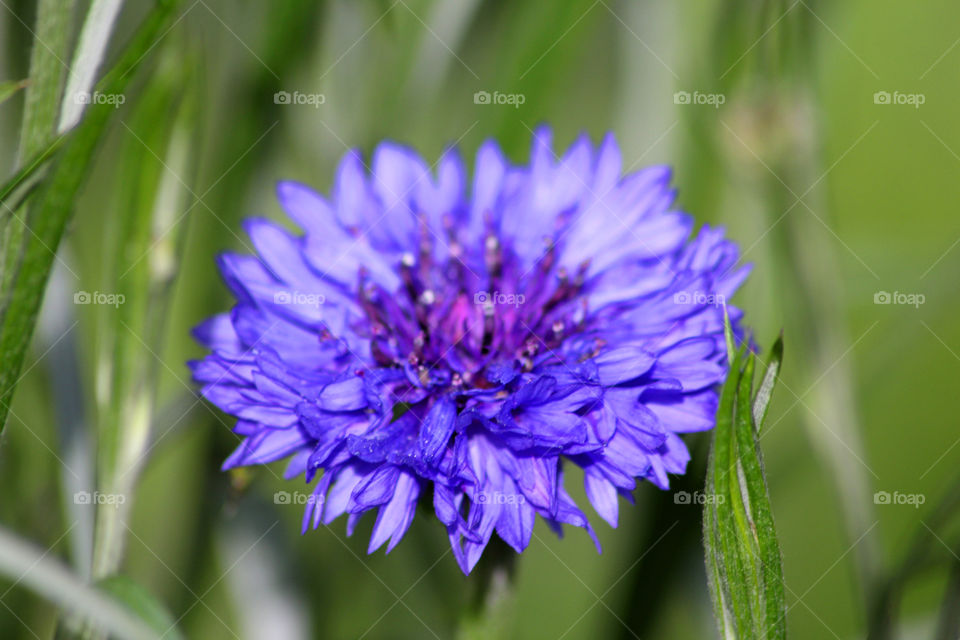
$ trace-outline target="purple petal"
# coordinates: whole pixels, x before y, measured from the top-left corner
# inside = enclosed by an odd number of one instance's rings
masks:
[[[391,465],[383,465],[356,486],[351,496],[353,506],[349,509],[353,514],[387,502],[393,497],[400,471],[398,467]]]
[[[611,527],[616,528],[618,523],[618,510],[617,489],[613,484],[604,478],[594,473],[584,473],[585,489],[587,496],[595,510]]]
[[[390,542],[387,548],[387,554],[399,543],[412,521],[414,515],[420,487],[415,476],[407,472],[401,472],[395,482],[395,488],[392,499],[385,505],[380,508],[372,533],[367,553],[374,553],[388,538]]]
[[[420,446],[423,453],[425,463],[432,464],[446,448],[454,429],[457,411],[454,402],[447,396],[441,396],[434,404],[421,426],[419,437]]]

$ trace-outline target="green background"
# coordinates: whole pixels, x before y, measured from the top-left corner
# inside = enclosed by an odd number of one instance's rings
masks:
[[[958,311],[960,156],[960,4],[945,1],[723,2],[701,0],[525,2],[233,2],[186,2],[184,16],[150,54],[149,66],[158,66],[189,104],[189,173],[175,176],[193,206],[169,212],[183,241],[168,321],[137,353],[158,369],[152,447],[136,497],[124,571],[165,603],[187,637],[259,637],[256,625],[269,620],[279,637],[449,638],[473,585],[458,570],[434,517],[420,517],[391,556],[364,554],[372,517],[348,540],[343,522],[300,536],[301,506],[275,504],[273,492],[303,488],[281,480],[283,464],[229,475],[218,468],[236,442],[230,418],[196,401],[184,362],[201,354],[187,330],[231,303],[212,263],[216,252],[248,246],[239,222],[252,214],[281,219],[272,185],[293,178],[327,191],[340,155],[349,147],[369,152],[384,137],[412,145],[431,160],[455,141],[469,160],[484,138],[496,138],[515,162],[526,161],[532,128],[549,122],[559,150],[584,131],[596,141],[612,130],[621,142],[625,165],[674,164],[680,205],[700,222],[724,224],[755,269],[735,300],[764,347],[783,329],[786,345],[785,368],[761,440],[786,580],[792,638],[863,638],[870,595],[902,558],[915,535],[931,549],[932,563],[912,577],[899,607],[898,638],[931,638],[949,574],[960,563],[958,527],[927,525],[932,506],[958,490],[960,342]],[[0,447],[0,523],[77,564],[67,467],[82,466],[63,447],[55,401],[77,393],[88,430],[96,423],[97,348],[110,310],[68,304],[75,290],[112,292],[115,265],[133,262],[108,250],[130,202],[122,197],[128,155],[164,156],[165,138],[149,143],[135,138],[132,109],[151,81],[141,74],[118,112],[59,252],[61,287],[49,290],[44,312],[58,331],[37,333]],[[513,638],[710,637],[714,628],[703,571],[699,510],[643,484],[614,531],[595,518],[604,553],[598,556],[585,532],[571,529],[561,541],[539,522],[531,546],[519,560]],[[0,580],[0,638],[50,637],[57,620],[48,604],[7,580]],[[5,0],[0,7],[0,80],[22,79],[28,72],[33,3]],[[14,168],[22,97],[0,104],[0,170]],[[679,489],[702,487],[707,437],[689,438],[696,457]],[[149,4],[132,0],[124,8],[114,39],[123,43]],[[277,91],[324,95],[320,106],[275,104]],[[523,95],[523,105],[475,104],[475,91]],[[922,306],[873,303],[881,291],[924,295]],[[875,103],[878,91],[923,95],[921,106]],[[875,504],[877,491],[923,496],[924,505]],[[675,103],[677,91],[723,96],[721,106]]]

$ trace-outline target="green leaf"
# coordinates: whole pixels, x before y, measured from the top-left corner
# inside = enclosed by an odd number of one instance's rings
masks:
[[[95,587],[111,596],[136,615],[152,629],[160,633],[163,637],[172,640],[180,640],[184,637],[176,627],[177,622],[165,606],[143,587],[126,576],[122,575],[114,575],[97,582]]]
[[[750,527],[751,541],[759,550],[754,567],[757,579],[762,589],[758,604],[764,606],[763,620],[759,627],[761,638],[781,638],[786,636],[785,601],[780,549],[777,540],[769,499],[756,425],[753,420],[752,385],[752,372],[756,357],[751,353],[742,376],[737,401],[736,434],[739,464],[742,470],[741,489],[747,496],[747,515]]]
[[[725,637],[737,637],[729,632],[748,625],[749,609],[740,605],[749,598],[743,581],[730,582],[727,577],[730,572],[739,573],[743,571],[744,559],[736,541],[736,526],[733,510],[729,508],[721,509],[705,505],[704,520],[704,531],[709,582],[714,599],[715,614]],[[729,377],[721,392],[713,444],[708,462],[706,490],[707,502],[728,502],[731,493],[730,462],[733,458],[731,451],[732,418],[735,404],[736,384],[734,375]],[[739,369],[742,351],[735,353],[731,361],[731,372]]]
[[[24,88],[28,85],[29,81],[25,80],[9,82],[0,82],[0,105],[14,95],[18,91]]]
[[[732,330],[729,330],[730,323],[726,305],[723,306],[725,332],[725,344],[728,362],[733,363],[736,353],[735,342]]]
[[[724,638],[780,639],[786,637],[785,600],[780,553],[772,516],[754,419],[753,382],[755,356],[744,344],[731,359],[729,373],[721,393],[707,473],[704,513],[704,544],[708,579],[718,625]],[[768,379],[775,382],[783,345],[774,347],[775,356],[767,370],[761,390]],[[733,346],[732,330],[726,320],[725,331],[728,345]],[[772,383],[763,395],[768,401],[772,388]]]
[[[773,391],[779,376],[783,355],[783,341],[781,335],[775,342],[771,350],[770,360],[761,384],[754,397],[753,404],[753,417],[755,424],[759,426],[763,424]]]
[[[29,233],[22,233],[22,243],[5,247],[4,263],[9,271],[4,274],[4,287],[0,294],[0,427],[4,424],[34,326],[51,266],[78,191],[86,176],[94,154],[109,121],[116,111],[112,103],[91,104],[87,115],[71,134],[51,171],[50,179],[34,194],[26,220],[17,222],[20,229],[29,229]],[[115,67],[100,85],[104,94],[122,95],[132,76],[132,72],[164,33],[165,28],[171,23],[181,0],[159,1],[147,16]]]

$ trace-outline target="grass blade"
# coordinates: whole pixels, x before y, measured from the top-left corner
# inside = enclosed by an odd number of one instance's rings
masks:
[[[54,127],[57,119],[62,81],[67,68],[64,62],[68,45],[73,0],[41,0],[37,6],[37,15],[30,61],[30,73],[25,95],[18,156],[18,164],[22,164],[41,152],[54,137]],[[12,214],[0,216],[0,237],[2,249],[2,270],[0,274],[0,290],[5,296],[17,266],[25,232],[24,225],[15,223],[12,218],[23,219],[27,214],[17,208],[10,208],[4,203],[4,213]]]
[[[18,210],[38,182],[38,178],[62,145],[64,137],[57,137],[50,144],[27,163],[18,169],[0,188],[0,220],[5,225],[8,217],[12,217],[13,212]]]
[[[117,637],[138,640],[155,640],[162,634],[154,630],[146,623],[111,596],[96,588],[92,587],[70,572],[68,568],[45,551],[21,539],[4,528],[0,528],[0,574],[37,593],[44,598],[77,615],[90,620]]]
[[[780,639],[786,636],[784,588],[779,546],[774,528],[754,419],[753,384],[755,358],[743,345],[731,360],[729,373],[721,393],[707,473],[706,495],[715,498],[704,503],[704,539],[707,574],[718,626],[724,638]],[[776,373],[771,363],[760,389],[768,379],[776,380]],[[733,345],[732,331],[726,322],[727,345]],[[764,392],[768,400],[772,386]],[[774,351],[782,354],[782,345]],[[779,370],[779,355],[775,366]]]
[[[741,604],[748,598],[744,582],[730,581],[727,576],[732,571],[738,573],[742,571],[743,559],[734,539],[735,527],[732,509],[722,509],[707,506],[704,511],[704,540],[711,593],[714,597],[715,614],[724,638],[737,638],[739,629],[746,627],[748,618]],[[735,404],[736,376],[730,374],[721,392],[713,443],[708,461],[706,495],[716,498],[707,502],[725,502],[729,501],[731,480],[729,470],[733,454],[731,450],[732,418]],[[739,368],[742,355],[742,350],[731,359],[731,373]]]
[[[62,103],[59,124],[57,128],[58,133],[62,133],[70,129],[80,121],[86,103],[81,97],[88,95],[94,84],[97,71],[107,48],[116,18],[124,0],[93,0],[83,25],[75,52]]]
[[[2,292],[0,315],[0,425],[4,424],[34,326],[50,269],[78,190],[84,179],[99,142],[115,109],[112,104],[92,104],[86,117],[70,136],[56,162],[49,181],[34,195],[28,217],[18,228],[28,230],[19,246],[8,246],[4,260],[12,272],[4,274],[5,286]],[[151,49],[175,14],[181,0],[166,0],[158,3],[146,18],[118,63],[102,83],[104,93],[121,95],[139,63]]]
[[[771,350],[770,360],[761,383],[753,400],[753,418],[754,422],[758,427],[763,424],[773,391],[779,376],[783,355],[783,341],[781,335],[775,342]]]
[[[53,138],[59,111],[61,86],[63,77],[67,72],[66,61],[70,31],[70,23],[74,4],[73,0],[41,0],[38,4],[34,43],[31,55],[29,84],[26,93],[20,145],[20,160],[25,160],[40,152]]]

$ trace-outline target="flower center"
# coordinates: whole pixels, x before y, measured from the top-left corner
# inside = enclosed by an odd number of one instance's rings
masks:
[[[587,264],[582,264],[574,275],[557,265],[557,245],[551,238],[531,267],[525,267],[513,247],[488,232],[481,248],[469,253],[451,236],[439,252],[431,242],[422,242],[419,254],[405,253],[396,265],[403,284],[396,291],[387,291],[361,274],[358,297],[367,319],[355,329],[370,340],[371,357],[379,367],[403,370],[410,385],[434,391],[447,388],[484,389],[498,386],[505,371],[531,371],[535,364],[563,359],[559,353],[565,339],[583,329],[588,305],[583,293]]]

